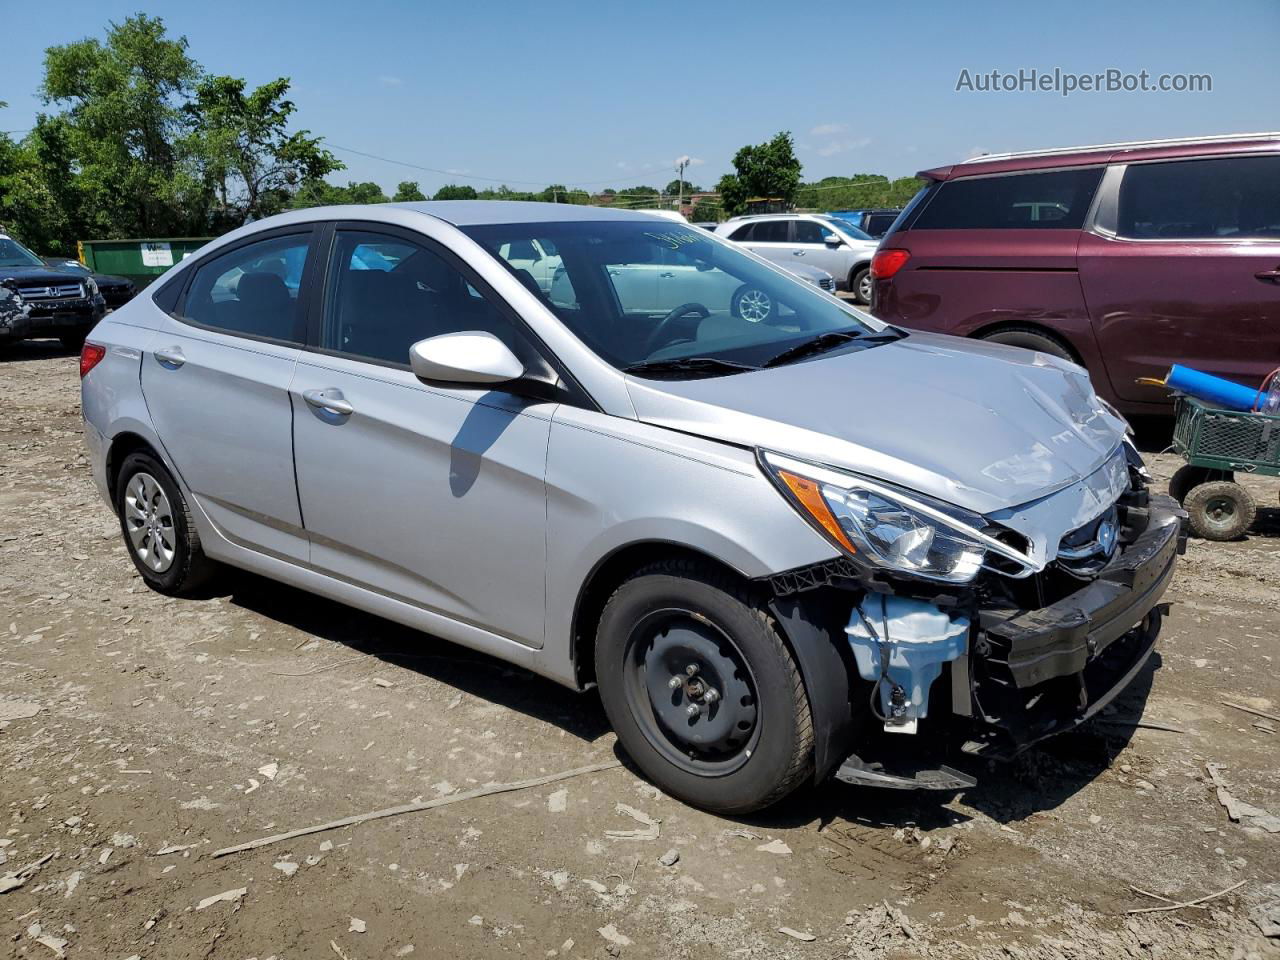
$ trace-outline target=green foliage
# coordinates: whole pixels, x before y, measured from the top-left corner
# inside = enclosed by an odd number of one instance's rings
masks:
[[[331,153],[320,146],[320,139],[307,136],[307,131],[288,132],[287,123],[296,106],[285,98],[290,81],[282,77],[246,93],[246,81],[228,76],[207,76],[199,82],[193,99],[183,106],[191,131],[180,141],[180,147],[209,200],[209,228],[217,233],[278,212],[286,206],[294,189],[304,180],[320,178],[341,166]]]
[[[757,198],[777,199],[789,203],[794,199],[800,183],[801,164],[794,152],[794,140],[789,132],[782,131],[763,144],[743,146],[733,158],[736,176],[727,184],[728,177],[722,178],[720,190],[728,213],[738,213],[745,209],[746,200]],[[732,198],[724,196],[726,185]]]
[[[721,209],[718,203],[707,198],[700,198],[693,206],[689,218],[692,222],[701,222],[718,221],[722,218]]]
[[[891,181],[885,176],[869,174],[856,174],[850,177],[828,177],[814,184],[802,184],[795,197],[797,206],[805,209],[828,210],[874,208],[900,208],[922,187],[924,182],[914,177],[905,177]]]
[[[429,199],[422,191],[418,182],[414,181],[402,181],[398,185],[395,193],[391,199],[395,202],[400,202],[423,201]]]
[[[653,187],[649,186],[636,186],[622,189],[617,191],[617,195],[622,196],[647,196],[651,195],[656,196],[660,195],[660,191]]]
[[[168,37],[162,19],[139,14],[108,26],[104,39],[89,38],[47,49],[44,78],[38,94],[51,112],[39,114],[32,130],[19,144],[6,139],[0,146],[0,218],[30,245],[43,252],[71,253],[77,239],[196,235],[218,232],[296,204],[298,187],[341,168],[341,164],[305,131],[289,132],[294,106],[286,97],[290,82],[283,77],[250,91],[242,79],[206,74],[188,54],[187,39]]]
[[[389,202],[379,185],[373,182],[349,182],[346,187],[336,186],[321,179],[316,178],[304,181],[294,195],[290,205],[294,207],[308,207],[326,205],[359,204],[372,204]]]
[[[441,187],[433,196],[433,200],[468,200],[477,198],[477,192],[471,185],[459,185],[449,184]]]
[[[701,189],[690,182],[686,180],[674,179],[667,184],[663,193],[670,196],[679,196],[682,192],[684,196],[688,196],[693,193],[701,192]]]
[[[736,174],[727,174],[722,176],[717,185],[716,190],[720,197],[722,210],[726,216],[736,215],[745,211],[746,207],[746,201],[750,194],[746,187]]]

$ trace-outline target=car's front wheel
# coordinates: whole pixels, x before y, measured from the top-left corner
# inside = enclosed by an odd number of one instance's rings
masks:
[[[125,459],[117,476],[116,491],[116,506],[126,547],[138,571],[151,588],[165,594],[180,594],[188,592],[206,581],[217,567],[204,555],[185,497],[165,466],[150,453],[134,452]]]
[[[764,808],[783,798],[813,773],[813,724],[809,703],[797,665],[772,617],[739,583],[709,565],[685,560],[660,562],[637,572],[614,592],[601,615],[596,644],[596,674],[603,704],[622,746],[644,774],[665,791],[693,805],[720,813],[739,814]]]
[[[774,311],[774,304],[772,299],[763,289],[744,284],[733,293],[730,305],[733,315],[748,322],[757,323],[767,320],[771,317]]]

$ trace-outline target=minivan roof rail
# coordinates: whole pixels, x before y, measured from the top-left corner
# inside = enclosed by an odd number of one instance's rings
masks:
[[[1280,139],[1280,131],[1266,132],[1222,134],[1194,137],[1144,140],[1117,142],[1089,145],[982,154],[961,162],[965,164],[976,163],[1015,158],[1069,154],[1115,149],[1193,145],[1229,141]]]

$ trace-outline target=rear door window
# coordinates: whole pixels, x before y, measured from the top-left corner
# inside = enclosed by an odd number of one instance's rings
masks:
[[[752,243],[788,243],[790,220],[770,220],[757,222],[750,238]]]
[[[1118,195],[1118,234],[1131,239],[1280,239],[1280,156],[1259,157],[1232,157],[1130,165],[1126,170]]]
[[[227,333],[276,341],[299,342],[303,340],[302,319],[298,305],[310,241],[310,232],[306,234],[276,237],[244,245],[196,266],[183,308],[183,319]]]
[[[912,229],[1081,229],[1103,171],[1100,167],[1050,171],[966,178],[944,182],[916,219]]]

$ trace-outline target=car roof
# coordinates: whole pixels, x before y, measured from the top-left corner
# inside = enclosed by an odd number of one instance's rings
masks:
[[[457,226],[550,222],[593,221],[644,221],[652,219],[652,212],[633,211],[573,204],[562,204],[532,201],[442,200],[380,204],[376,206],[406,210],[432,216]]]
[[[1265,132],[1180,139],[1139,141],[984,155],[955,164],[919,171],[918,177],[936,181],[1001,173],[1113,163],[1263,153],[1280,151],[1280,132]]]

